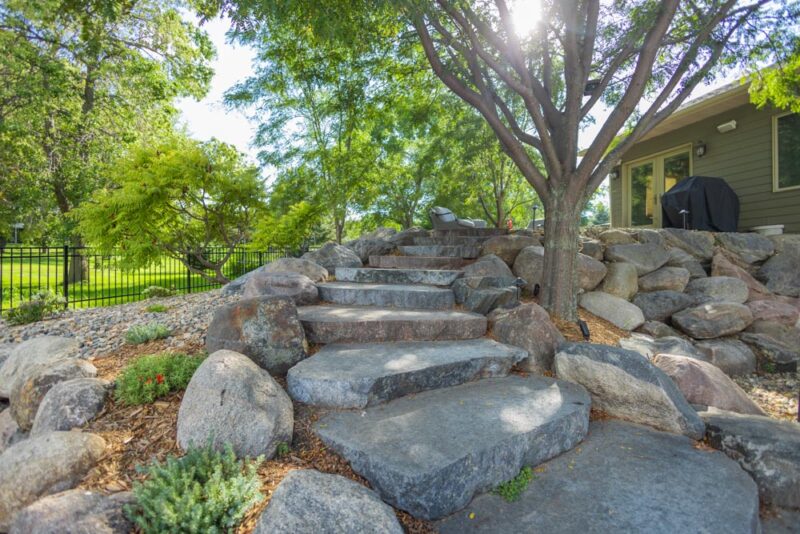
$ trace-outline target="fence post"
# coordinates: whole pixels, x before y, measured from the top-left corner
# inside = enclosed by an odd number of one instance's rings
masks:
[[[63,258],[62,289],[63,295],[65,302],[64,306],[67,310],[69,301],[69,245],[63,245]]]
[[[187,294],[191,293],[191,271],[189,267],[191,260],[191,256],[188,252],[186,255],[187,265],[186,270],[187,268]]]

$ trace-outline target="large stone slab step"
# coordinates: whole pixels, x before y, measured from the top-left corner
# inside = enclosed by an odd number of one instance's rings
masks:
[[[454,295],[451,289],[424,285],[373,284],[349,282],[331,282],[318,284],[319,296],[324,301],[345,305],[394,307],[401,308],[426,309],[451,309],[454,305]]]
[[[485,334],[487,325],[486,317],[477,314],[450,310],[414,310],[410,309],[345,306],[319,306],[298,307],[298,315],[304,327],[308,341],[320,344],[405,341],[423,341],[469,339],[481,337]]]
[[[398,269],[416,269],[420,270],[439,269],[460,269],[465,263],[462,258],[448,257],[430,257],[408,256],[397,256],[390,255],[386,256],[369,256],[369,265],[375,268]]]
[[[421,246],[415,245],[413,246],[401,246],[397,248],[401,253],[407,256],[427,256],[451,257],[471,259],[477,258],[480,253],[480,246],[450,245],[431,245]]]
[[[486,236],[467,236],[456,235],[452,236],[448,236],[430,237],[432,236],[416,237],[413,238],[413,245],[423,246],[438,245],[474,246],[480,246],[490,237]]]
[[[429,236],[436,237],[463,236],[472,236],[489,237],[497,235],[504,235],[509,232],[505,229],[500,229],[491,227],[493,228],[464,228],[444,230],[432,230]]]
[[[449,286],[464,273],[458,270],[418,269],[391,269],[369,268],[350,268],[338,267],[335,272],[336,281],[342,281],[364,283],[403,284],[422,284],[438,286]]]
[[[575,447],[587,433],[590,398],[587,392],[578,385],[545,377],[512,375],[501,378],[493,378],[405,397],[361,411],[332,413],[320,419],[315,425],[315,431],[325,443],[349,461],[354,471],[366,478],[385,501],[420,518],[437,519],[465,507],[475,494],[489,489],[515,476],[524,465],[534,466]]]
[[[460,341],[409,342],[328,345],[290,369],[287,376],[288,391],[292,398],[303,403],[326,407],[359,408],[378,404],[413,393],[458,385],[478,379],[507,375],[513,365],[527,357],[526,350],[505,345],[489,339],[480,338]]]

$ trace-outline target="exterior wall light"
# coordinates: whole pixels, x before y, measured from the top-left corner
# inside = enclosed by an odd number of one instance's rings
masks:
[[[698,141],[698,142],[695,147],[695,155],[699,158],[703,157],[707,152],[707,148],[706,144],[702,141]]]
[[[736,129],[737,125],[736,120],[732,120],[721,124],[716,127],[719,133],[725,133]]]

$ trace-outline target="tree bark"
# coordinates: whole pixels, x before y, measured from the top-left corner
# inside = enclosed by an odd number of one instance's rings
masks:
[[[580,212],[580,203],[575,194],[565,194],[554,191],[549,199],[545,201],[544,240],[544,261],[541,288],[540,304],[554,316],[566,320],[577,320],[576,298],[577,288],[577,257],[579,246]]]

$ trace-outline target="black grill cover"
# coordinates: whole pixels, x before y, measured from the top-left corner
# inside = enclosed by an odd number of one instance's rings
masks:
[[[722,232],[736,232],[738,228],[739,208],[739,201],[738,197],[731,187],[721,178],[697,176],[691,176],[679,182],[663,195],[661,201],[663,214],[662,226],[666,228],[684,228],[684,219],[681,210],[689,210],[686,219],[688,229]]]

